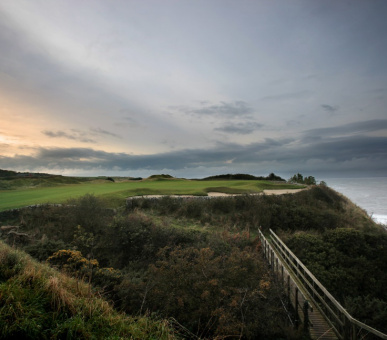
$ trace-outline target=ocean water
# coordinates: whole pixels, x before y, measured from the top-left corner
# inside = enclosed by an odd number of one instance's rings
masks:
[[[324,179],[328,186],[348,197],[353,202],[360,207],[367,211],[367,212],[377,223],[381,223],[387,225],[387,177],[380,177],[378,178],[334,178]]]

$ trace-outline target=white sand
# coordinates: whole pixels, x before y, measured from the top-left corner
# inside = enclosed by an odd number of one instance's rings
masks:
[[[273,189],[275,190],[264,190],[264,194],[271,195],[291,194],[299,192],[306,189],[287,189],[277,190]]]
[[[271,195],[292,194],[306,189],[273,189],[269,190],[264,190],[263,193],[253,193],[248,195],[261,195],[263,194],[267,195]],[[211,197],[219,197],[236,196],[240,196],[244,194],[230,194],[218,192],[208,192],[208,196]],[[165,195],[145,195],[141,196],[137,196],[129,197],[129,199],[138,198],[160,198],[164,196]],[[204,196],[180,195],[170,195],[170,197],[179,198],[206,197]]]
[[[296,193],[306,189],[302,188],[304,189],[276,189],[264,190],[263,193],[264,194],[268,195],[272,195],[291,194]],[[217,192],[210,192],[209,191],[208,196],[215,197],[235,196],[241,195],[239,194],[229,194]],[[263,194],[262,193],[255,193],[251,194],[248,195],[261,195]]]

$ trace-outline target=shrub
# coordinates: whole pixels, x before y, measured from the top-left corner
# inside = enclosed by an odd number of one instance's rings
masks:
[[[276,297],[277,292],[267,273],[267,270],[259,253],[249,248],[241,250],[235,247],[227,254],[217,255],[209,248],[178,248],[165,248],[159,251],[159,261],[150,266],[148,280],[144,287],[148,287],[147,294],[144,298],[146,308],[152,311],[157,311],[175,318],[192,332],[203,337],[211,337],[238,336],[250,339],[262,337],[269,339],[277,333],[281,324],[283,325],[282,310]]]

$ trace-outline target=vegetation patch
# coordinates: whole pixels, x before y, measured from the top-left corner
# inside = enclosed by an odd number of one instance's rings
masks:
[[[66,338],[89,339],[93,338],[160,339],[174,339],[174,333],[167,321],[157,321],[144,317],[133,318],[117,312],[105,301],[95,296],[91,291],[91,287],[86,284],[59,273],[45,265],[37,263],[24,253],[13,249],[0,242],[0,337],[4,339],[61,339]]]
[[[283,287],[277,285],[260,253],[260,244],[257,234],[259,227],[265,233],[271,228],[279,235],[338,300],[356,317],[383,331],[387,299],[384,287],[387,283],[387,243],[385,231],[350,201],[325,185],[318,185],[292,195],[243,195],[206,199],[176,199],[167,195],[159,199],[141,198],[131,200],[132,205],[124,206],[125,198],[136,193],[177,193],[238,192],[257,192],[271,186],[278,188],[287,184],[252,180],[232,180],[194,181],[168,178],[163,180],[123,181],[101,181],[64,186],[68,189],[77,188],[77,194],[57,205],[46,204],[0,214],[1,221],[0,238],[5,242],[28,253],[45,264],[39,264],[20,251],[1,245],[0,258],[0,330],[3,324],[8,335],[38,334],[37,329],[45,329],[41,336],[55,338],[73,337],[86,338],[167,338],[180,337],[184,338],[303,339],[308,337],[291,328],[283,303],[285,298]],[[90,184],[98,193],[80,194]],[[13,226],[16,234],[3,226]],[[108,300],[94,299],[96,294]],[[20,190],[22,199],[26,191]],[[157,315],[159,319],[147,318]]]

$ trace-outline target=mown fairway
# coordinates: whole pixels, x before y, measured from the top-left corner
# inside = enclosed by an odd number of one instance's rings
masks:
[[[51,187],[24,188],[11,190],[0,190],[0,211],[10,209],[17,208],[30,205],[48,203],[61,203],[69,199],[79,197],[86,194],[93,194],[106,199],[110,206],[116,206],[122,205],[126,197],[141,195],[207,195],[207,193],[212,191],[228,193],[256,193],[261,192],[265,189],[281,189],[300,188],[300,186],[296,186],[283,183],[279,183],[267,181],[243,180],[223,180],[201,181],[181,179],[160,179],[156,180],[130,181],[113,182],[102,180],[98,180],[77,184],[60,185]]]

